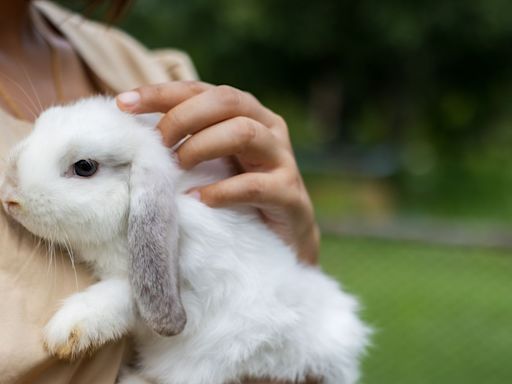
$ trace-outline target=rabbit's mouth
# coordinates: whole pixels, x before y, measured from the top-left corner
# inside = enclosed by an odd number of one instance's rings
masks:
[[[48,237],[48,231],[51,227],[51,223],[47,220],[39,220],[38,216],[33,215],[31,201],[28,199],[23,199],[15,193],[13,188],[10,188],[4,184],[0,188],[0,202],[5,213],[28,230],[33,233],[44,238]]]

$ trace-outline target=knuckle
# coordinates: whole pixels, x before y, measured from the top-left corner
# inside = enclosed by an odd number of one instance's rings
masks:
[[[274,117],[276,122],[276,126],[278,126],[287,129],[287,125],[286,121],[281,115],[275,114],[274,114],[275,116]]]
[[[301,194],[297,193],[289,193],[284,200],[283,205],[284,208],[291,211],[297,211],[303,204],[303,200]]]
[[[287,179],[284,183],[280,184],[281,186],[280,191],[282,191],[281,198],[276,199],[281,202],[280,203],[283,208],[289,211],[297,211],[303,204],[303,194],[301,189],[297,187],[298,180],[293,180]]]
[[[241,117],[237,117],[235,122],[236,130],[237,150],[240,152],[244,152],[251,144],[254,141],[257,134],[257,129],[255,125],[249,119]]]
[[[151,93],[150,97],[151,96],[158,99],[163,99],[166,97],[167,83],[159,83],[148,88],[149,93]]]
[[[280,190],[284,191],[283,194],[283,201],[282,203],[284,207],[289,209],[293,209],[302,205],[303,195],[302,181],[301,176],[297,173],[289,171],[278,175],[279,179]]]
[[[246,189],[246,193],[248,200],[253,201],[261,201],[265,194],[265,189],[264,185],[260,179],[256,178],[247,181]]]
[[[165,145],[170,146],[174,145],[181,137],[183,137],[186,131],[186,126],[180,114],[175,112],[171,110],[166,114],[164,116],[158,125],[158,126],[162,133]]]
[[[304,182],[301,174],[297,172],[295,177],[294,180],[294,184],[298,191],[304,191],[306,190]]]
[[[295,173],[291,172],[286,176],[285,177],[285,182],[288,187],[291,188],[298,190],[300,189],[302,183],[300,175],[299,175]]]
[[[176,111],[171,111],[165,116],[167,116],[167,120],[169,124],[174,130],[181,131],[185,126],[183,119],[180,113]]]
[[[295,175],[298,173],[297,168],[296,161],[293,153],[288,147],[282,146],[279,150],[279,155],[280,163],[281,167],[286,169],[291,175]]]
[[[251,93],[246,91],[242,91],[243,95],[249,100],[254,103],[261,105],[259,100]]]
[[[205,89],[205,84],[199,81],[183,81],[183,83],[188,89],[192,94],[198,94],[202,93]]]
[[[222,104],[228,107],[235,108],[241,103],[242,93],[235,88],[227,85],[221,85],[216,87],[217,96]]]

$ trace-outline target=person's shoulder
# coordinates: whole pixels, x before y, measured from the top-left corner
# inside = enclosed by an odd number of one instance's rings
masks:
[[[34,6],[47,17],[84,55],[97,56],[100,61],[109,61],[111,65],[126,64],[133,66],[135,70],[148,75],[148,82],[154,82],[163,81],[162,76],[170,80],[197,80],[197,74],[190,58],[185,52],[175,49],[149,50],[128,34],[112,26],[87,19],[60,6],[50,1],[36,1]]]

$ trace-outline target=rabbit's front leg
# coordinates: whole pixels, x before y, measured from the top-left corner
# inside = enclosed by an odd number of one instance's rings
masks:
[[[65,300],[63,305],[51,319],[44,329],[44,344],[47,351],[58,358],[72,360],[96,349],[108,341],[119,339],[131,329],[134,323],[134,311],[129,283],[127,279],[112,278],[98,282],[83,292],[77,293]]]

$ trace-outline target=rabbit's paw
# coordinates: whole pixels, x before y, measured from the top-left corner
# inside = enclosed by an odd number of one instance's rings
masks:
[[[52,355],[60,359],[67,360],[74,360],[79,357],[86,353],[87,349],[81,348],[81,332],[80,328],[75,328],[70,331],[68,336],[63,340],[52,340],[52,338],[47,335],[45,336],[44,345],[45,349]]]
[[[81,305],[80,300],[75,300],[64,305],[51,319],[46,326],[44,330],[44,347],[50,354],[64,360],[74,360],[88,354],[93,352],[106,342],[121,336],[113,333],[111,327],[103,322],[101,315],[88,305]]]

